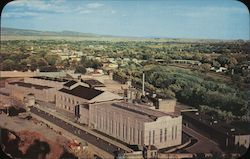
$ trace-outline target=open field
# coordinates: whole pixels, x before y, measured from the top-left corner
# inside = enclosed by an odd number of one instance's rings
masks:
[[[1,39],[2,41],[15,40],[56,40],[75,41],[109,41],[113,42],[124,41],[139,41],[162,42],[194,42],[198,43],[207,42],[219,42],[223,40],[212,40],[194,39],[182,39],[164,38],[152,38],[134,37],[128,37],[102,36],[56,36],[50,35],[35,36],[25,35],[1,35]]]

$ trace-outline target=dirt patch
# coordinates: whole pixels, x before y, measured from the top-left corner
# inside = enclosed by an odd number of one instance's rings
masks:
[[[59,145],[58,142],[54,142],[50,140],[49,140],[44,136],[38,132],[30,131],[24,130],[26,131],[15,132],[5,129],[1,129],[1,134],[2,144],[4,152],[16,158],[29,158],[50,159],[54,159],[61,158],[66,155],[67,156],[71,156],[73,159],[75,156],[67,151],[64,147],[66,145]]]

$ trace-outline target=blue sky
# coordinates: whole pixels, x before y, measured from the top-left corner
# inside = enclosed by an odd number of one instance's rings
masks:
[[[249,40],[249,13],[247,7],[239,1],[233,0],[145,0],[112,0],[99,1],[93,0],[91,1],[79,0],[18,0],[7,4],[3,9],[1,21],[1,27],[7,27],[38,30],[57,31],[69,30],[87,33],[92,33],[110,35],[130,36],[149,37],[191,38],[206,39],[242,39]]]

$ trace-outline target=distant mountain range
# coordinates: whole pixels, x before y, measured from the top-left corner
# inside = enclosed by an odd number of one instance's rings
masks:
[[[159,37],[153,37],[155,36],[147,37],[139,37],[133,36],[135,37],[127,36],[123,36],[107,35],[103,35],[91,33],[85,33],[73,31],[67,31],[67,30],[59,32],[53,31],[41,31],[29,29],[20,29],[4,27],[1,27],[1,40],[6,39],[4,40],[10,40],[23,39],[23,36],[31,37],[44,38],[42,39],[55,38],[63,38],[63,39],[67,38],[71,38],[75,39],[75,37],[79,37],[81,39],[91,38],[100,39],[123,39],[128,40],[126,39],[135,40],[155,40],[160,41],[158,40],[177,42],[177,41],[188,42],[205,42],[212,41],[210,42],[229,41],[245,41],[243,40],[229,40],[209,39],[193,39],[179,38]],[[8,39],[8,37],[12,38]]]
[[[16,36],[20,35],[23,36],[73,36],[90,37],[103,37],[103,35],[94,34],[90,33],[84,33],[72,31],[63,31],[59,32],[49,31],[42,31],[26,29],[20,29],[12,28],[2,27],[1,30],[1,36],[9,35]]]

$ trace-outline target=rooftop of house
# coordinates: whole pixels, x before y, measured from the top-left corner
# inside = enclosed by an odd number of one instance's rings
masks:
[[[91,87],[105,87],[105,85],[99,81],[94,79],[88,79],[86,80],[82,80],[80,81],[87,84]]]
[[[61,78],[57,78],[42,76],[37,76],[33,77],[30,78],[33,78],[40,79],[53,81],[60,82],[68,82],[68,80],[66,79]]]
[[[69,87],[70,87],[78,82],[75,82],[77,81],[71,80],[69,81],[68,82],[64,84],[64,86]]]
[[[104,91],[93,89],[95,88],[90,88],[83,86],[80,85],[76,87],[70,90],[71,89],[67,89],[63,88],[58,91],[63,92],[69,94],[85,99],[90,100],[103,93]]]
[[[52,88],[52,87],[45,86],[28,83],[20,82],[12,82],[8,84],[15,85],[17,84],[18,86],[30,88],[33,87],[36,89],[41,89],[39,90]]]

